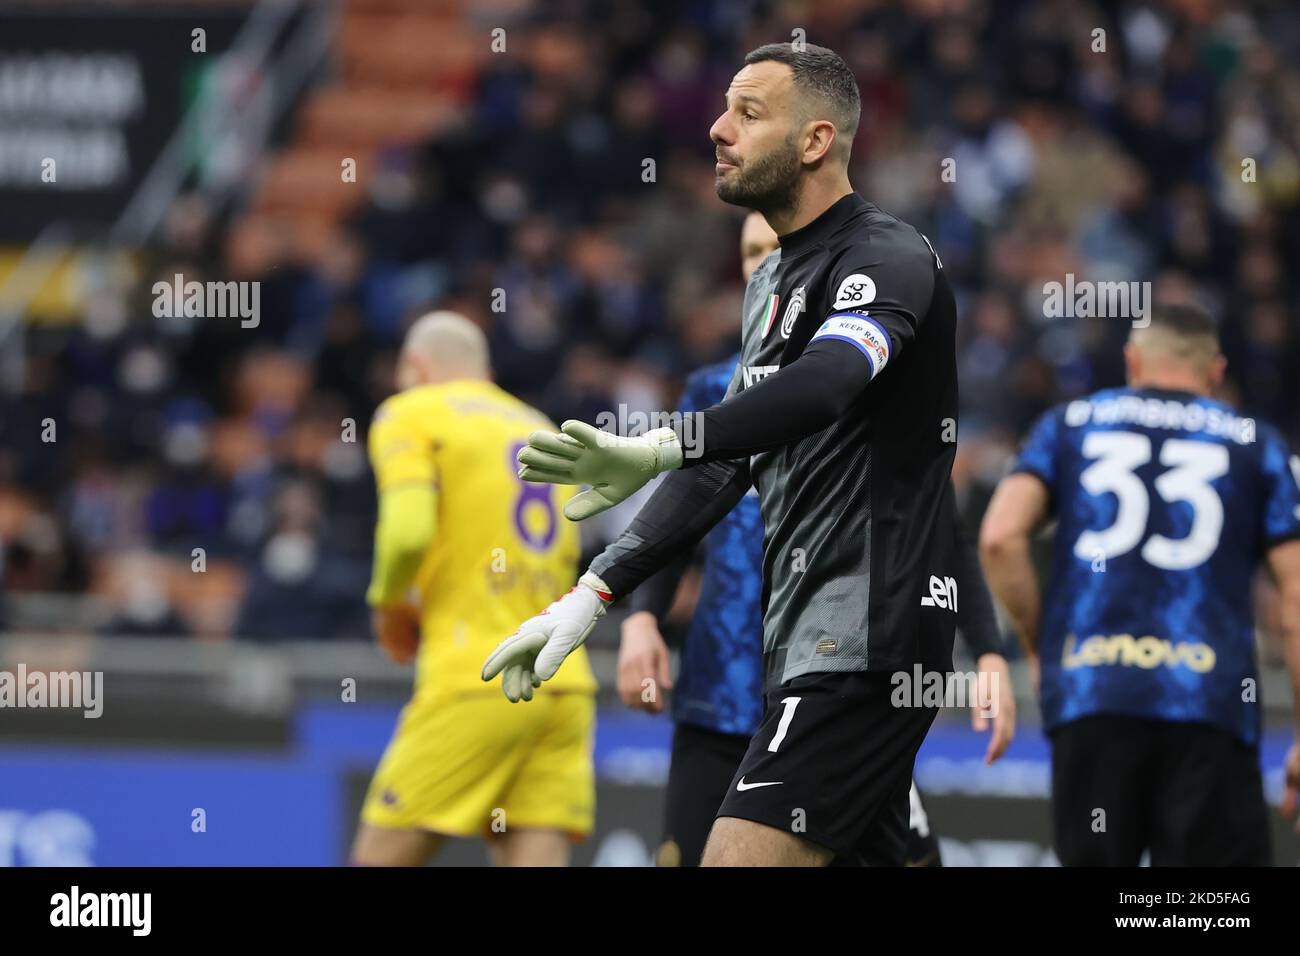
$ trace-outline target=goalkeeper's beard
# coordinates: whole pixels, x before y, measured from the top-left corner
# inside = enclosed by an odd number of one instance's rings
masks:
[[[716,194],[725,202],[764,213],[794,207],[797,198],[801,171],[801,165],[793,132],[777,147],[767,154],[736,167],[730,177],[719,177],[715,182]]]

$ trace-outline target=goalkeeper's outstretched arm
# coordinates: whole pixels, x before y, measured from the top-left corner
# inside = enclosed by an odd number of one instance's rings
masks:
[[[666,441],[681,448],[660,487],[625,532],[592,563],[590,570],[604,580],[615,597],[628,593],[686,549],[690,550],[740,499],[750,488],[749,456],[777,448],[820,432],[846,413],[871,380],[871,367],[857,349],[835,341],[813,342],[796,361],[748,389],[737,393],[737,376],[723,401],[696,414],[696,428],[688,429],[685,420],[650,443],[661,449]]]
[[[520,479],[538,482],[591,485],[564,505],[564,516],[577,522],[607,509],[628,498],[660,472],[696,470],[710,463],[745,461],[758,452],[775,449],[821,431],[846,413],[872,378],[875,368],[855,347],[833,340],[812,343],[799,359],[738,394],[735,378],[723,402],[692,415],[693,421],[653,430],[635,438],[610,435],[582,422],[566,421],[559,434],[535,431],[518,455]],[[725,483],[715,479],[703,483],[712,492]]]
[[[867,360],[852,346],[834,340],[813,342],[798,359],[749,388],[699,413],[695,429],[699,436],[693,441],[684,424],[678,427],[685,452],[681,468],[687,469],[720,460],[745,458],[764,451],[776,449],[822,431],[844,415],[870,383],[872,368]]]
[[[601,578],[616,598],[625,595],[683,553],[689,553],[698,543],[741,499],[748,490],[751,482],[747,460],[709,462],[692,469],[670,472],[623,533],[593,560],[589,570]]]
[[[534,689],[554,675],[566,657],[584,643],[612,600],[629,592],[684,551],[691,548],[741,499],[750,486],[748,462],[743,460],[710,463],[688,471],[677,471],[667,477],[623,534],[598,557],[573,589],[500,643],[484,663],[481,675],[486,682],[501,674],[503,691],[510,701],[531,700]]]
[[[623,534],[595,559],[576,587],[502,641],[485,662],[480,676],[486,681],[502,675],[502,690],[511,701],[531,699],[533,689],[554,675],[565,658],[587,639],[610,602],[628,593],[686,549],[692,548],[740,499],[751,485],[748,456],[820,431],[845,412],[877,370],[855,347],[831,341],[811,345],[797,361],[739,395],[735,377],[724,402],[700,413],[704,442],[683,470],[686,448],[677,429],[660,428],[638,437],[610,436],[580,422],[564,422],[561,433],[535,432],[518,455],[522,480],[592,486],[566,503],[563,513],[571,520],[583,520],[626,499],[658,473],[671,472]]]

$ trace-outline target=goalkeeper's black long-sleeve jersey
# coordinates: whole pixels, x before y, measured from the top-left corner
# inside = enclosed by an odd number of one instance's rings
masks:
[[[949,482],[956,432],[955,303],[940,262],[922,234],[851,193],[803,228],[781,237],[781,247],[754,272],[745,294],[741,358],[726,399],[681,430],[686,457],[683,468],[668,475],[626,532],[591,565],[617,595],[625,594],[702,536],[754,482],[759,493],[766,529],[764,565],[764,648],[769,687],[812,672],[951,667],[951,643],[959,601],[953,534],[953,499]]]

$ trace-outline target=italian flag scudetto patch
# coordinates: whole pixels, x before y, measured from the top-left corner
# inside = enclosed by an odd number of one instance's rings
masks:
[[[765,339],[771,328],[777,311],[779,299],[779,294],[773,293],[769,297],[763,319],[763,339]]]

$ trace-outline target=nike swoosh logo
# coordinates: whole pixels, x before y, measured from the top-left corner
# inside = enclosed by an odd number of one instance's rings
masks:
[[[756,788],[769,786],[780,785],[784,782],[779,781],[771,782],[757,782],[747,784],[742,776],[738,784],[736,789],[741,792]]]

